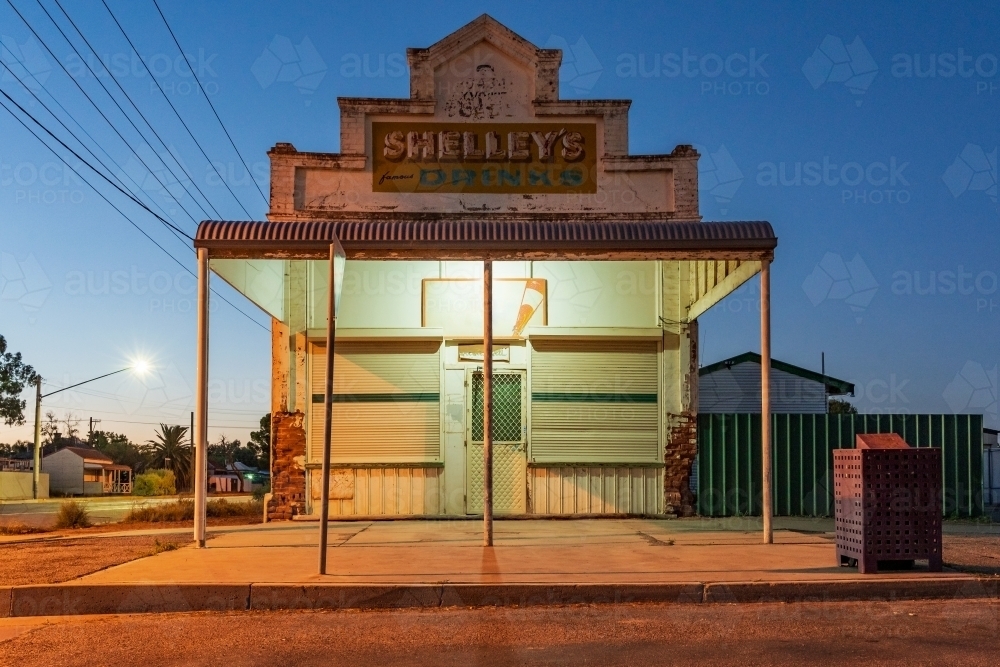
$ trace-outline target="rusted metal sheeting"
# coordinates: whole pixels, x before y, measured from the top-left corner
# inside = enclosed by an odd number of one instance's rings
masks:
[[[758,259],[771,257],[778,241],[769,222],[682,223],[655,221],[571,221],[547,219],[491,221],[470,219],[396,220],[366,221],[250,222],[209,221],[200,223],[194,244],[196,248],[207,248],[213,257],[268,258],[325,258],[332,238],[339,238],[349,258],[356,259],[635,259]]]

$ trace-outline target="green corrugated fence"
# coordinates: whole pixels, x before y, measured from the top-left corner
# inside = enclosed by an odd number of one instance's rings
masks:
[[[854,448],[856,433],[897,433],[913,446],[943,448],[943,510],[945,516],[977,517],[983,513],[982,478],[982,415],[774,414],[773,422],[774,515],[779,516],[833,516],[833,449]],[[699,514],[707,516],[761,515],[761,414],[701,414],[698,420],[698,443],[697,502]]]

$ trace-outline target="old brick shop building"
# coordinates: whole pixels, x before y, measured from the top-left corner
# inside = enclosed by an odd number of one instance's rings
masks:
[[[536,47],[485,15],[428,48],[409,49],[410,97],[402,99],[340,98],[340,153],[303,152],[321,147],[277,143],[271,151],[271,198],[268,222],[205,222],[195,242],[214,271],[273,317],[271,520],[318,513],[320,499],[327,308],[327,248],[335,235],[346,255],[336,332],[329,511],[332,517],[469,515],[483,513],[484,261],[492,262],[493,503],[496,514],[565,515],[686,515],[693,511],[688,487],[696,445],[698,316],[757,273],[766,275],[777,241],[767,222],[703,223],[698,204],[698,153],[686,144],[655,156],[628,153],[628,100],[561,100],[558,93],[561,51]]]

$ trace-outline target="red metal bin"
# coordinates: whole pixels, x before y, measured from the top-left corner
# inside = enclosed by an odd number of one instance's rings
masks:
[[[834,450],[836,549],[838,565],[852,565],[856,562],[860,573],[876,573],[880,562],[909,566],[917,559],[927,559],[930,571],[940,571],[942,566],[941,535],[942,528],[941,511],[942,465],[940,448],[911,448],[898,434],[865,434],[856,436],[856,449]]]

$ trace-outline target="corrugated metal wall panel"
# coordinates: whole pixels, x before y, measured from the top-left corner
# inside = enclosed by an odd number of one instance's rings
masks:
[[[347,486],[354,491],[351,498],[330,498],[330,517],[369,516],[430,516],[442,514],[444,505],[442,497],[443,471],[442,467],[374,467],[362,468],[338,469],[331,471],[331,477],[340,477],[340,484],[331,484],[343,490]],[[321,482],[321,470],[312,469],[310,482],[312,503],[311,508],[314,514],[318,511]]]
[[[663,468],[653,467],[604,466],[559,466],[555,467],[534,467],[529,470],[529,511],[534,514],[566,515],[571,514],[618,514],[657,515],[663,513]]]
[[[699,377],[699,413],[751,413],[760,411],[760,389],[761,385],[760,364],[744,362]],[[825,388],[822,383],[803,378],[772,367],[771,389],[772,413],[805,413],[825,414],[827,409]]]
[[[943,511],[946,516],[977,516],[983,513],[982,480],[982,415],[896,415],[774,414],[773,418],[774,515],[830,516],[833,512],[832,452],[835,448],[854,448],[856,433],[897,433],[913,446],[943,448]],[[761,513],[761,469],[760,414],[700,414],[698,425],[698,506],[700,514],[711,516],[757,515]]]
[[[331,455],[334,463],[386,463],[437,462],[441,460],[440,405],[440,343],[433,341],[408,342],[344,342],[337,345],[334,375],[334,394],[335,398]],[[323,397],[325,382],[325,345],[315,344],[310,347],[309,368],[311,394],[309,428],[309,456],[311,462],[318,462],[322,457]]]
[[[531,362],[531,437],[529,455],[531,461],[543,463],[649,463],[661,460],[659,440],[658,343],[642,341],[537,341],[532,343]]]

